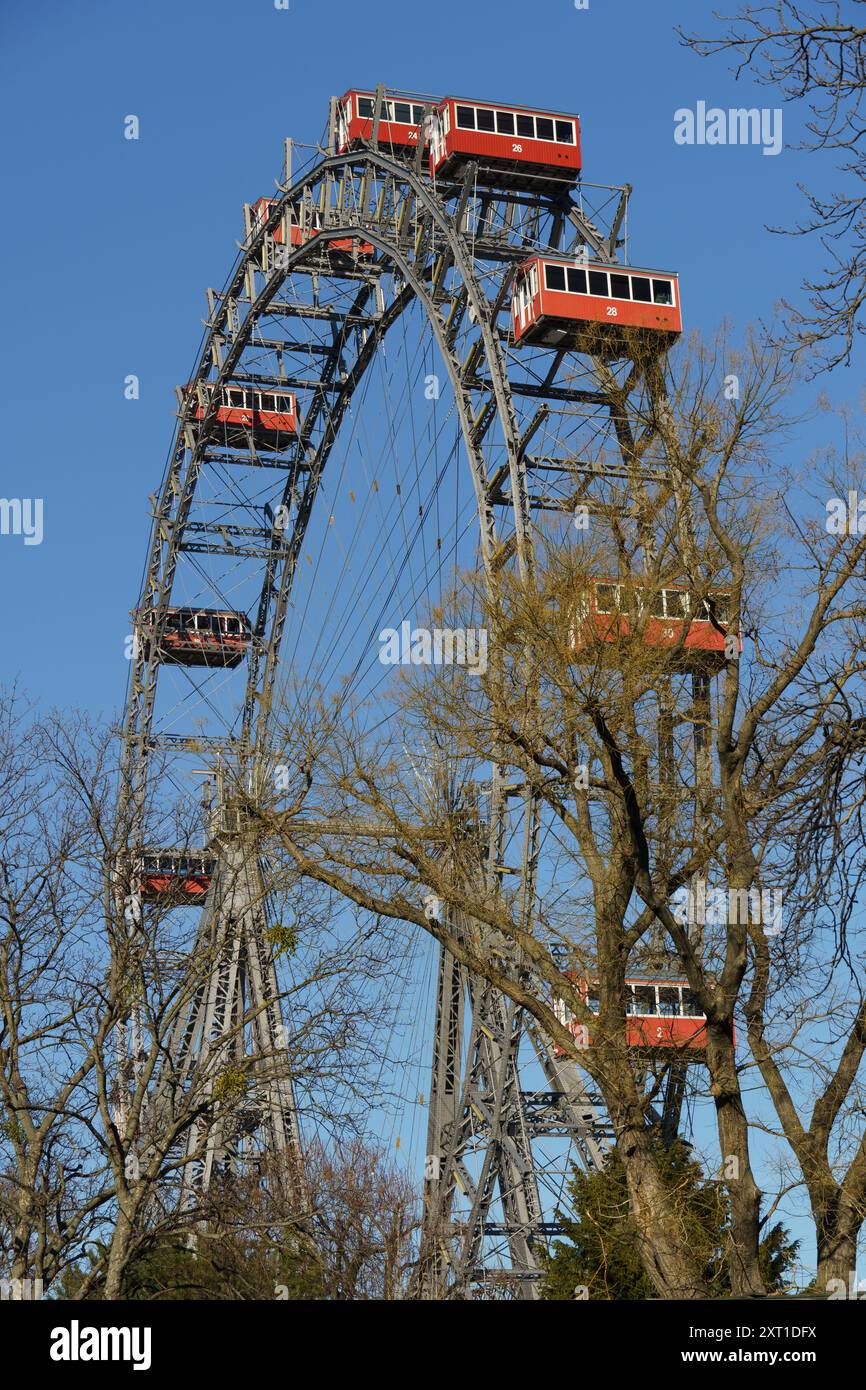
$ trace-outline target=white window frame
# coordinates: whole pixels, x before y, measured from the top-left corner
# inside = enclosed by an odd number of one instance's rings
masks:
[[[563,263],[548,260],[544,260],[544,265],[545,270],[544,279],[544,286],[545,290],[555,293],[568,293],[567,284],[567,266]],[[547,273],[550,268],[556,268],[562,270],[565,283],[565,287],[560,289],[550,286]]]
[[[612,616],[622,612],[621,603],[621,593],[619,584],[607,581],[601,581],[594,585],[594,611],[604,616]],[[598,588],[605,587],[613,590],[615,607],[611,609],[603,609],[598,607]]]
[[[671,291],[671,300],[670,304],[663,304],[655,302],[654,293],[654,288],[652,289],[653,297],[651,304],[656,307],[673,309],[678,307],[678,299],[676,278],[662,273],[649,272],[649,276],[651,287],[654,280],[662,280],[669,284]]]
[[[463,102],[455,102],[455,129],[465,131],[470,131],[477,132],[477,125],[476,112],[477,108],[473,105]],[[464,110],[471,111],[473,116],[473,125],[469,127],[461,124],[458,115],[458,107]]]
[[[683,1018],[683,997],[682,986],[680,982],[664,981],[656,982],[656,1002],[659,1012],[655,1017],[666,1018]],[[678,1011],[674,1014],[669,1014],[661,1013],[660,1008],[660,996],[659,991],[662,989],[668,989],[676,991],[678,1002]]]
[[[652,990],[655,1007],[655,1012],[647,1013],[635,1010],[635,1016],[641,1018],[652,1018],[663,1017],[658,1012],[658,984],[642,981],[631,984],[635,1006],[637,1002],[635,992],[638,988],[643,989]]]
[[[610,299],[610,277],[608,269],[597,266],[587,265],[587,293],[588,297]],[[606,293],[600,294],[592,290],[589,277],[591,273],[605,274],[608,284]]]
[[[587,287],[585,291],[577,290],[573,290],[568,287],[568,273],[571,271],[583,271],[585,277],[588,267],[584,264],[578,265],[570,265],[566,267],[566,292],[579,297],[588,297],[589,293],[587,279]]]
[[[680,987],[681,997],[681,1007],[682,1011],[680,1016],[684,1019],[700,1020],[706,1023],[706,1015],[703,1013],[691,1014],[685,1012],[685,992],[691,992],[690,988],[687,984]]]
[[[536,126],[535,122],[536,118],[534,112],[520,111],[513,111],[515,118],[515,139],[519,140],[530,139],[534,140],[537,139]],[[533,124],[533,133],[530,135],[521,134],[517,132],[517,125],[519,117],[527,118],[531,120]]]
[[[711,620],[708,608],[709,599],[714,596],[710,594],[704,599],[696,600],[693,605],[690,597],[690,614],[693,607],[695,608],[695,615],[692,621],[710,624]],[[707,604],[707,612],[702,611]]]
[[[497,124],[496,118],[497,114],[497,109],[489,106],[480,106],[476,105],[472,108],[475,113],[475,127],[476,133],[495,136],[499,134],[496,128]],[[493,115],[494,121],[494,127],[492,131],[481,130],[478,123],[478,114],[481,110],[488,111]],[[508,136],[503,136],[500,138],[513,138]]]
[[[618,295],[614,295],[611,290],[608,296],[610,299],[614,299],[621,303],[629,303],[634,302],[631,292],[631,276],[630,272],[624,269],[620,270],[615,267],[608,267],[606,272],[608,275],[608,282],[609,292],[611,289],[611,276],[614,274],[620,275],[627,279],[629,283],[629,297],[625,298]]]
[[[672,620],[686,621],[691,619],[692,606],[691,602],[691,598],[688,592],[678,589],[673,589],[664,588],[664,598],[665,614],[667,619]],[[686,610],[685,615],[682,611],[676,612],[669,612],[668,595],[675,595],[678,602],[684,597],[686,601]]]
[[[665,621],[667,617],[666,591],[663,587],[661,590],[649,594],[650,605],[648,617],[654,621]],[[661,608],[661,612],[653,611],[657,606]]]

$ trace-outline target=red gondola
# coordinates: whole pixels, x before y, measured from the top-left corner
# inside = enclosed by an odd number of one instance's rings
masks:
[[[430,171],[434,176],[456,178],[469,160],[478,161],[480,179],[504,187],[530,187],[540,191],[558,191],[577,181],[581,167],[579,118],[575,115],[488,103],[480,103],[448,97],[432,112],[430,127]]]
[[[638,1050],[675,1056],[687,1055],[689,1060],[701,1060],[692,1054],[704,1054],[707,1045],[706,1018],[692,995],[688,982],[680,978],[636,977],[625,982],[626,1036],[627,1046]],[[593,1043],[592,1028],[579,1022],[569,1010],[564,1000],[557,998],[554,1002],[554,1011],[558,1019],[573,1035],[581,1047],[591,1047]],[[581,999],[591,1012],[597,1014],[599,1010],[597,984],[579,977],[576,981]],[[559,1056],[564,1055],[564,1049],[557,1043],[555,1050]]]
[[[161,850],[142,854],[139,858],[136,866],[140,895],[143,902],[160,902],[173,905],[202,905],[210,887],[215,860],[177,850]]]
[[[167,609],[164,632],[158,649],[162,663],[232,669],[238,666],[247,654],[251,639],[250,621],[243,612],[178,607]],[[140,611],[135,615],[139,637],[146,650],[149,646],[153,624],[153,611]]]
[[[668,585],[652,593],[636,583],[627,585],[606,579],[588,580],[578,602],[575,620],[571,630],[571,644],[575,655],[600,654],[598,643],[612,644],[611,656],[617,661],[635,626],[639,630],[641,642],[648,647],[671,650],[673,671],[703,673],[721,669],[726,662],[730,593],[714,590],[706,598],[697,599],[681,586]],[[738,632],[738,652],[742,653],[742,637]]]
[[[298,433],[297,398],[292,392],[270,390],[230,384],[222,387],[215,417],[219,440],[231,445],[246,446],[251,438],[257,447],[275,450],[287,447]],[[203,420],[207,412],[199,399],[195,398],[193,418],[198,421]],[[187,386],[187,392],[195,389]]]
[[[376,250],[371,243],[357,238],[336,238],[325,243],[323,248],[326,255],[334,259],[344,260],[347,256],[351,258],[371,258]],[[310,220],[304,228],[293,216],[290,226],[290,244],[295,247],[303,244],[315,236],[321,227],[321,215],[317,209],[310,209],[308,215]],[[254,234],[258,232],[267,220],[275,203],[275,199],[263,198],[258,199],[251,207]],[[283,228],[280,221],[271,233],[274,244],[282,245],[284,241]]]
[[[512,317],[514,342],[595,353],[604,357],[628,355],[638,343],[666,348],[682,333],[682,322],[678,278],[676,274],[627,266],[536,256],[521,265],[512,292]]]
[[[425,104],[416,98],[385,95],[381,107],[377,144],[396,154],[415,153],[424,119]],[[372,139],[375,93],[352,89],[336,102],[335,153],[340,154],[350,150],[361,148]]]

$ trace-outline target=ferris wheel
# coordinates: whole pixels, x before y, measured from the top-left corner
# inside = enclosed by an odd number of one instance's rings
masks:
[[[206,328],[194,373],[178,390],[178,423],[153,518],[142,589],[133,613],[135,633],[124,730],[124,776],[139,913],[165,901],[201,912],[201,933],[224,932],[226,946],[209,982],[179,1022],[171,1045],[182,1076],[191,1076],[250,1008],[255,1027],[232,1035],[255,1076],[244,1137],[214,1128],[188,1182],[206,1186],[216,1165],[234,1162],[242,1143],[290,1156],[302,1191],[304,1124],[314,1121],[315,1092],[302,1099],[290,1068],[258,1067],[256,1057],[273,1057],[285,1028],[268,919],[268,876],[241,852],[222,787],[228,769],[274,774],[274,718],[324,696],[376,708],[382,721],[393,718],[379,636],[428,619],[444,603],[458,573],[477,573],[491,587],[505,570],[531,573],[538,525],[568,525],[576,505],[604,506],[607,489],[630,479],[614,406],[636,342],[653,341],[662,355],[682,327],[677,275],[629,265],[623,254],[630,187],[581,182],[580,124],[576,115],[379,88],[331,99],[326,139],[311,148],[290,144],[277,190],[245,204],[241,248],[222,292],[209,290]],[[603,1108],[586,1075],[512,1002],[418,933],[406,941],[407,1007],[395,1044],[414,1127],[412,1158],[424,1196],[423,1282],[429,1296],[538,1296],[540,1271],[571,1162],[598,1167],[612,1138]],[[528,788],[512,785],[494,763],[484,791],[490,882],[511,875],[527,905],[549,887],[554,840]],[[152,806],[205,770],[213,788],[201,846],[153,843],[146,825]],[[611,390],[600,390],[592,358],[604,358]],[[672,597],[668,639],[687,610]],[[592,622],[607,610],[593,593]]]

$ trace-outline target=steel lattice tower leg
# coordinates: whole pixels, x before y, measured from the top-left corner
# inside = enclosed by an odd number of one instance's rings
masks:
[[[527,1126],[523,1113],[517,1059],[521,1030],[519,1011],[489,986],[468,976],[445,949],[440,956],[440,996],[448,1000],[448,1008],[437,1012],[429,1133],[428,1165],[436,1177],[428,1180],[425,1193],[424,1280],[428,1296],[442,1296],[447,1287],[467,1297],[473,1284],[484,1280],[482,1246],[486,1234],[506,1237],[512,1265],[524,1296],[533,1297],[538,1266],[535,1245],[541,1210]],[[453,1021],[462,1018],[464,991],[467,995],[472,1017],[465,1075],[458,1091],[459,1055]],[[471,1203],[468,1218],[456,1227],[451,1216],[455,1184]],[[505,1227],[490,1227],[487,1215],[498,1192]],[[469,1150],[483,1153],[479,1172],[472,1172],[466,1161]]]
[[[440,951],[431,1086],[420,1286],[426,1297],[472,1297],[474,1290],[496,1288],[524,1299],[537,1299],[548,1236],[557,1233],[558,1223],[545,1220],[532,1141],[550,1136],[570,1141],[575,1156],[588,1168],[601,1165],[610,1138],[577,1067],[555,1056],[553,1045],[526,1012],[493,986],[469,973],[444,947]],[[531,905],[539,812],[533,797],[525,797],[521,871],[523,921]],[[452,914],[451,929],[486,952],[513,954],[509,945],[496,934]],[[541,1092],[522,1089],[520,1057],[521,1045],[532,1047],[550,1089]],[[504,834],[501,824],[492,825],[490,881],[498,875]],[[486,1252],[491,1241],[508,1254],[510,1272],[486,1265]],[[459,1188],[464,1208],[458,1217],[454,1202]],[[470,1020],[464,1058],[462,1048],[467,1012]],[[497,1202],[501,1219],[491,1214]]]
[[[528,1015],[492,987],[474,979],[443,949],[440,955],[440,999],[443,982],[450,986],[450,1009],[437,1011],[425,1192],[421,1286],[426,1297],[465,1296],[501,1277],[503,1271],[485,1266],[485,1243],[492,1240],[508,1250],[512,1292],[529,1300],[538,1297],[541,1260],[549,1236],[557,1234],[557,1223],[544,1219],[531,1143],[545,1136],[571,1141],[576,1157],[587,1168],[601,1167],[611,1137],[577,1065],[555,1055],[551,1044]],[[534,1049],[550,1089],[530,1092],[521,1088],[518,1053],[525,1038]],[[466,1006],[472,1015],[462,1080],[454,1030],[449,1024],[458,1009],[462,1020]],[[455,1220],[454,1199],[458,1188],[469,1208],[468,1215]],[[498,1199],[502,1220],[491,1220],[491,1208]]]
[[[425,1297],[442,1298],[448,1285],[448,1256],[451,1238],[452,1179],[444,1164],[445,1136],[453,1134],[458,1120],[463,1036],[465,987],[464,972],[448,949],[442,945],[439,954],[437,981],[437,995],[428,1119],[428,1132],[425,1168],[421,1271],[420,1286]]]
[[[203,951],[218,951],[212,970],[183,1015],[179,1017],[169,1048],[170,1059],[157,1086],[157,1094],[169,1079],[187,1086],[200,1086],[210,1098],[234,1067],[246,1078],[246,1102],[227,1113],[218,1101],[203,1151],[200,1132],[191,1131],[183,1184],[186,1205],[193,1206],[198,1193],[208,1188],[214,1173],[262,1153],[280,1158],[279,1176],[296,1211],[304,1211],[306,1199],[296,1101],[286,1053],[286,1030],[282,1022],[274,960],[266,942],[265,887],[256,853],[238,838],[225,842],[197,937]]]

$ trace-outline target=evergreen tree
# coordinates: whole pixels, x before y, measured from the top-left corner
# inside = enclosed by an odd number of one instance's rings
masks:
[[[543,1293],[545,1299],[564,1300],[588,1295],[592,1299],[624,1301],[650,1299],[656,1295],[638,1254],[638,1233],[630,1216],[625,1171],[621,1158],[615,1149],[603,1169],[589,1174],[575,1166],[569,1188],[573,1215],[560,1214],[566,1240],[556,1241],[548,1261]],[[678,1213],[687,1238],[712,1292],[718,1297],[730,1293],[730,1280],[726,1264],[730,1200],[723,1183],[709,1180],[688,1144],[679,1138],[666,1148],[659,1138],[657,1159],[672,1206]],[[783,1225],[775,1224],[761,1242],[761,1267],[769,1292],[782,1291],[799,1246]]]

